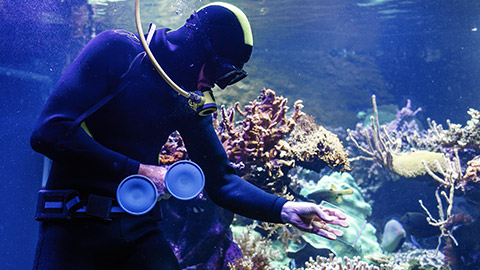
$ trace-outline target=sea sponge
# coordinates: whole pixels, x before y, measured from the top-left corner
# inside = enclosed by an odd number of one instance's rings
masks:
[[[415,151],[403,153],[391,153],[391,170],[401,176],[408,178],[413,178],[419,176],[425,175],[427,172],[424,165],[422,164],[422,160],[424,160],[428,167],[432,169],[433,172],[438,172],[438,167],[435,160],[437,160],[442,167],[445,168],[444,159],[441,153],[426,151]]]

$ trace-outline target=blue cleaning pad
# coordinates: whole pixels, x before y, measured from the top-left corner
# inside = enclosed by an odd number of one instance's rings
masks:
[[[133,175],[124,179],[120,184],[117,189],[117,200],[121,208],[128,213],[135,215],[140,215],[144,214],[148,212],[153,208],[157,201],[157,190],[155,184],[148,178],[144,176],[140,175]]]
[[[205,179],[203,172],[199,166],[193,162],[184,160],[175,163],[170,167],[167,172],[165,177],[165,181],[166,187],[169,193],[176,198],[182,200],[189,200],[194,198],[203,190]]]

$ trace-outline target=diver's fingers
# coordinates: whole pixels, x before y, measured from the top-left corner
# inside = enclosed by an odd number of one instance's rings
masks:
[[[344,234],[341,230],[333,228],[329,226],[323,221],[314,220],[313,222],[312,220],[312,225],[311,232],[323,237],[325,237],[329,239],[334,240],[338,237],[342,236]]]
[[[314,205],[314,213],[311,214],[314,214],[321,219],[327,222],[331,222],[338,218],[333,215],[331,215],[328,211],[324,211],[328,209],[326,208],[324,208],[318,205]]]
[[[346,221],[346,215],[340,211],[335,209],[327,208],[322,208],[323,212],[324,212],[333,217],[331,221],[324,219],[325,220],[329,223],[334,225],[338,225],[344,227],[348,227],[350,222]],[[320,215],[319,217],[323,219],[322,215],[321,217]]]
[[[328,222],[333,225],[338,225],[342,227],[349,227],[349,225],[350,225],[348,221],[343,219],[335,219],[331,222]]]
[[[348,227],[349,223],[344,219],[346,219],[346,215],[340,211],[335,209],[328,208],[319,206],[317,206],[315,210],[317,217],[330,224],[337,225],[344,227]]]
[[[339,210],[326,207],[322,207],[322,210],[332,216],[335,216],[339,218],[340,219],[346,219],[346,215],[342,212]]]

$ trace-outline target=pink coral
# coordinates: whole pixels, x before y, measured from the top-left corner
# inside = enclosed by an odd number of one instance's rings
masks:
[[[463,179],[466,182],[470,181],[473,182],[480,182],[480,156],[476,156],[476,157],[469,161],[468,162],[467,164],[468,166],[465,172]]]
[[[278,178],[283,177],[282,167],[292,167],[295,163],[290,159],[283,159],[289,151],[289,146],[284,140],[292,130],[298,117],[303,114],[301,111],[301,102],[295,103],[295,110],[293,114],[290,118],[285,117],[288,109],[286,105],[287,99],[283,97],[278,97],[273,90],[264,88],[259,97],[259,101],[255,100],[246,105],[242,111],[237,102],[233,108],[226,108],[222,105],[221,112],[222,120],[216,124],[217,132],[231,162],[237,165],[238,168],[243,169],[243,175],[248,177],[251,173],[255,166],[266,168],[269,177]],[[235,122],[235,111],[245,118],[237,126]]]

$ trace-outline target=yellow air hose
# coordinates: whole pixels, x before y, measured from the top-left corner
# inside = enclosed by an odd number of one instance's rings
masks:
[[[165,81],[177,92],[181,95],[188,99],[188,103],[192,109],[198,112],[200,116],[205,116],[210,114],[216,111],[216,107],[212,92],[210,91],[206,91],[201,95],[191,92],[186,91],[179,87],[166,73],[157,61],[152,53],[146,40],[145,39],[143,31],[141,24],[140,13],[140,5],[139,0],[135,0],[135,18],[136,26],[141,43],[145,50],[154,67]]]
[[[141,42],[146,52],[154,67],[162,77],[173,89],[186,98],[190,98],[191,94],[181,88],[172,80],[169,77],[158,63],[150,49],[145,39],[143,30],[141,24],[140,11],[139,4],[139,0],[135,0],[135,18],[136,26],[139,36]]]

